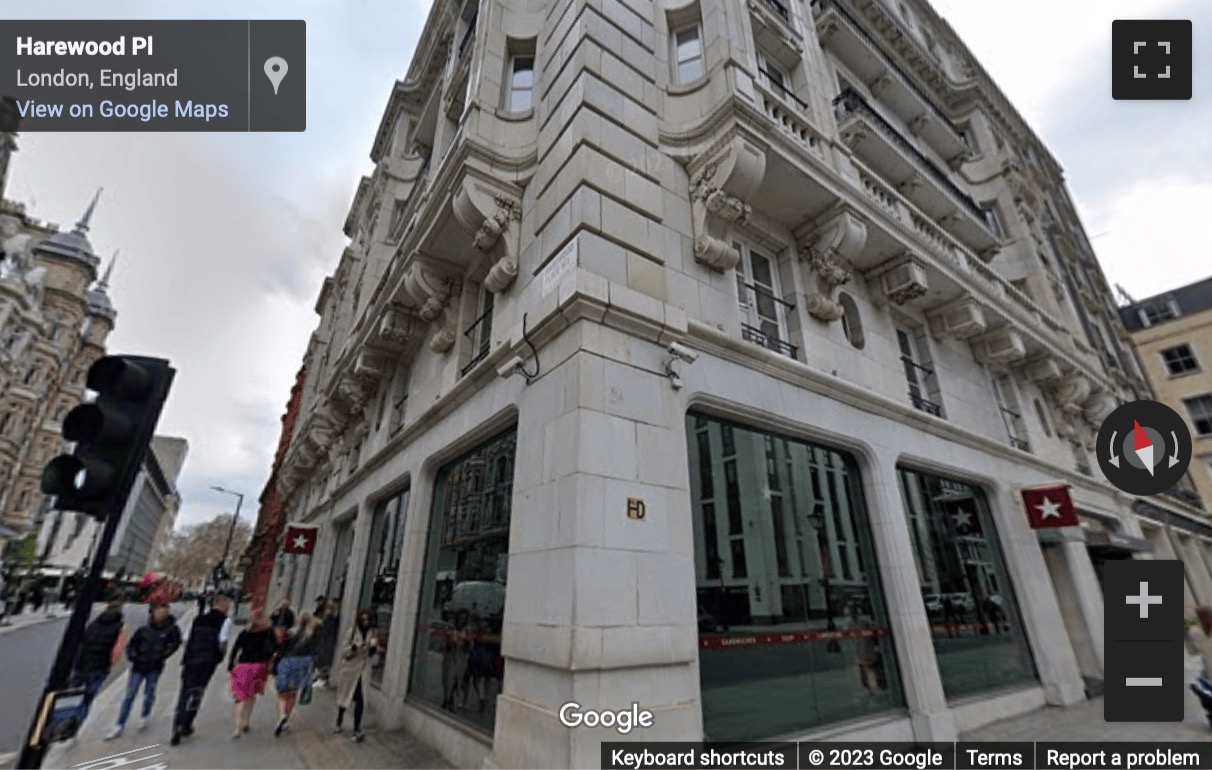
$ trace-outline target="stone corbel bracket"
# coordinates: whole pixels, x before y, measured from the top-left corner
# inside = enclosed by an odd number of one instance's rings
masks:
[[[1067,414],[1075,416],[1085,413],[1085,401],[1090,398],[1092,391],[1091,383],[1087,378],[1079,374],[1075,374],[1061,382],[1055,392],[1057,403]]]
[[[849,281],[853,274],[851,260],[859,254],[866,243],[867,229],[865,222],[850,209],[842,209],[806,229],[796,237],[799,257],[808,267],[816,282],[816,292],[808,294],[806,304],[809,314],[821,321],[831,322],[840,318],[844,312],[841,305],[833,296],[835,290]]]
[[[408,350],[419,339],[424,337],[426,330],[426,324],[416,313],[404,308],[388,307],[381,316],[373,340],[373,346],[395,354],[401,354]]]
[[[721,273],[734,269],[740,261],[740,253],[731,245],[731,230],[734,225],[744,223],[752,213],[748,200],[755,194],[765,174],[766,157],[763,151],[743,137],[735,135],[723,150],[691,174],[690,185],[695,256],[698,261]]]
[[[434,324],[438,327],[429,343],[431,350],[437,353],[445,353],[452,348],[457,338],[457,308],[454,300],[461,290],[461,282],[427,263],[424,259],[414,256],[404,278],[403,290],[418,308],[418,316],[426,322]]]
[[[485,287],[495,294],[503,293],[517,277],[520,242],[521,205],[518,197],[488,185],[478,178],[467,177],[452,196],[452,209],[457,220],[472,236],[472,247],[490,257],[500,244],[500,252],[484,280]]]
[[[1092,425],[1100,426],[1117,406],[1118,402],[1113,393],[1105,390],[1100,390],[1084,401],[1084,414],[1086,418]]]

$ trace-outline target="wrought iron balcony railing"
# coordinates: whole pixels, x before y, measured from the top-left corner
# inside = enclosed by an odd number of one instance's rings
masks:
[[[968,195],[958,188],[936,164],[924,155],[891,124],[881,115],[857,92],[850,88],[845,88],[833,101],[839,122],[854,115],[862,115],[868,120],[889,140],[903,152],[946,193],[958,204],[965,209],[990,232],[994,232],[984,212]]]
[[[486,357],[490,351],[492,308],[490,307],[465,330],[464,335],[478,342],[476,349],[468,363],[460,371],[460,376],[464,376]]]
[[[914,408],[932,415],[936,417],[942,417],[942,409],[941,405],[930,401],[920,396],[910,392],[909,395]]]
[[[773,335],[768,334],[760,329],[746,324],[742,324],[742,337],[747,341],[752,342],[772,351],[797,360],[798,347]]]
[[[809,109],[808,104],[799,98],[794,92],[789,89],[779,81],[779,77],[765,69],[759,68],[759,72],[764,76],[766,83],[780,93],[783,97],[791,99],[799,108],[803,112],[807,113]]]
[[[896,73],[904,84],[922,100],[956,139],[964,143],[963,137],[955,127],[950,117],[945,114],[933,98],[920,88],[909,74],[886,53],[886,46],[876,40],[838,0],[813,0],[812,6],[818,10],[815,15],[832,10],[845,20],[856,33],[867,41],[883,60],[890,70]]]

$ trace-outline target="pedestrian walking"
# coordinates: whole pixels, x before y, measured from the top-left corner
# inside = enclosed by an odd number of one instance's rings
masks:
[[[351,740],[361,743],[364,737],[361,729],[364,710],[364,689],[369,686],[370,659],[378,653],[377,629],[373,613],[365,608],[358,611],[354,626],[350,628],[342,646],[342,658],[338,682],[338,711],[335,732],[342,732],[344,715],[352,704],[355,730]]]
[[[198,606],[198,616],[201,616],[206,613],[207,597],[206,592],[199,592],[196,599]]]
[[[283,598],[280,602],[279,606],[270,617],[272,624],[275,628],[283,628],[289,631],[294,627],[296,619],[295,614],[291,608],[289,598]]]
[[[318,670],[316,686],[322,688],[326,686],[331,677],[331,671],[339,639],[340,615],[340,599],[333,598],[327,605],[322,623],[317,660],[317,666]]]
[[[251,714],[257,695],[263,694],[270,667],[278,649],[277,635],[263,609],[253,613],[249,628],[240,632],[231,651],[228,662],[228,670],[231,675],[230,688],[235,701],[233,738],[238,738],[249,729]]]
[[[58,581],[50,585],[45,598],[45,611],[52,617],[56,617],[55,612],[55,606],[59,600],[59,593],[60,591]]]
[[[194,734],[194,722],[206,689],[215,670],[225,657],[232,627],[232,619],[228,617],[229,603],[225,596],[216,596],[209,611],[196,617],[186,635],[182,660],[182,678],[173,727],[171,745],[178,745],[181,738]]]
[[[131,663],[126,694],[121,704],[117,723],[104,740],[116,739],[123,733],[140,686],[145,690],[140,725],[141,730],[148,726],[155,700],[157,686],[166,661],[181,646],[181,632],[167,604],[154,605],[149,622],[138,629],[132,637],[126,651],[127,657]]]
[[[43,589],[40,583],[35,583],[30,592],[30,597],[33,611],[36,612],[41,608],[44,602],[45,596]]]
[[[87,625],[74,663],[70,687],[84,689],[83,701],[78,714],[81,725],[87,717],[93,700],[108,677],[113,665],[121,659],[127,641],[122,610],[123,602],[120,596],[112,595],[107,602],[105,610]]]
[[[278,693],[278,709],[279,719],[274,732],[274,736],[280,736],[287,725],[294,708],[299,692],[310,685],[313,661],[318,648],[320,624],[318,620],[308,612],[304,612],[300,617],[298,625],[279,651],[279,655],[274,667],[275,687]]]

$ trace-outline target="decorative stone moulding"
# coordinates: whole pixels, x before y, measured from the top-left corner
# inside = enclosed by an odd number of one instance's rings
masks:
[[[731,231],[734,226],[745,222],[752,214],[752,209],[748,202],[760,185],[765,172],[765,152],[741,136],[734,136],[720,152],[691,174],[690,187],[695,258],[700,262],[721,273],[734,269],[740,261],[740,254],[731,244]]]
[[[418,316],[423,320],[437,327],[429,343],[431,350],[437,353],[444,353],[450,350],[457,338],[457,309],[453,300],[461,290],[461,282],[418,255],[413,255],[404,277],[404,291],[408,297],[418,308]]]
[[[1063,370],[1056,359],[1046,354],[1027,361],[1023,364],[1023,372],[1027,379],[1039,385],[1046,385],[1058,382],[1063,378]]]
[[[491,257],[500,244],[500,251],[484,280],[485,287],[495,294],[503,292],[513,283],[517,276],[520,241],[521,204],[518,196],[478,177],[465,177],[459,188],[452,196],[452,208],[457,220],[472,236],[472,247]]]
[[[401,308],[388,307],[379,320],[375,336],[375,343],[380,347],[393,352],[399,352],[413,344],[419,338],[423,338],[425,331],[425,322],[414,313]]]
[[[1118,405],[1118,400],[1113,393],[1103,390],[1095,393],[1084,402],[1084,415],[1092,424],[1100,426]]]
[[[917,257],[908,252],[903,255],[895,258],[876,270],[874,274],[877,278],[879,289],[889,302],[898,305],[912,303],[924,297],[929,289],[926,267]]]
[[[1093,389],[1091,383],[1084,375],[1074,374],[1062,382],[1056,391],[1056,399],[1058,403],[1065,412],[1072,415],[1084,414],[1086,400],[1090,398]]]
[[[993,331],[974,339],[974,346],[978,356],[983,362],[996,365],[1006,365],[1023,359],[1026,355],[1026,345],[1020,333],[1011,327],[1002,327]]]
[[[988,323],[982,306],[972,297],[963,297],[931,314],[929,320],[932,331],[938,336],[959,339],[967,339],[985,333],[988,329]]]
[[[829,215],[797,236],[798,251],[801,261],[807,265],[816,282],[816,292],[807,295],[806,308],[813,317],[826,322],[831,322],[843,316],[843,308],[833,295],[836,288],[848,282],[853,274],[851,260],[861,252],[866,242],[867,230],[865,222],[847,207]]]

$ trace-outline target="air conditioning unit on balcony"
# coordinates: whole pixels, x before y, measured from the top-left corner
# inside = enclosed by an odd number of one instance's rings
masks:
[[[931,316],[931,327],[936,335],[964,339],[972,337],[985,332],[989,327],[982,308],[976,301],[969,298],[965,298],[960,301],[944,308]]]
[[[1061,367],[1055,358],[1045,355],[1025,362],[1023,366],[1023,372],[1026,378],[1035,384],[1047,384],[1054,383],[1060,380],[1063,374]]]
[[[984,336],[977,341],[977,355],[985,362],[995,364],[1007,364],[1020,360],[1026,356],[1026,347],[1021,335],[1015,329],[1004,327]]]
[[[925,295],[929,288],[926,270],[916,259],[910,258],[883,273],[881,277],[881,287],[885,295],[891,302],[900,305],[921,297]]]

